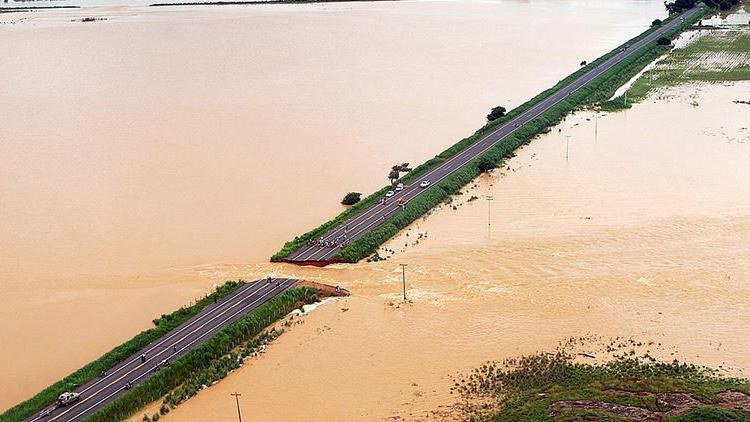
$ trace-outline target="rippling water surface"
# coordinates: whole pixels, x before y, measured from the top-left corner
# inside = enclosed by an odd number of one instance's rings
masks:
[[[720,368],[727,375],[745,375],[750,368],[750,309],[747,305],[750,250],[750,191],[746,187],[746,169],[750,162],[750,133],[743,118],[747,110],[731,100],[750,96],[750,84],[692,87],[672,91],[669,101],[648,102],[622,113],[598,117],[581,112],[520,151],[504,170],[482,178],[453,202],[457,209],[446,206],[418,223],[386,246],[397,253],[387,261],[323,269],[282,268],[281,273],[345,284],[356,296],[322,307],[272,345],[268,354],[174,412],[177,420],[231,414],[220,403],[231,390],[251,393],[247,406],[261,418],[304,419],[311,408],[331,420],[384,420],[395,415],[410,419],[431,419],[433,411],[446,411],[452,402],[450,376],[466,371],[484,361],[555,348],[564,338],[586,336],[600,339],[631,338],[649,345],[650,354],[669,361],[676,359]],[[401,272],[398,263],[408,263],[407,294],[414,303],[400,305]],[[490,206],[482,199],[469,202],[467,198],[493,196]],[[269,271],[268,267],[249,267],[241,271]],[[300,407],[284,406],[290,395]],[[565,159],[565,142],[570,135],[569,159]],[[488,210],[493,220],[488,231]]]
[[[397,257],[383,263],[316,269],[269,265],[265,260],[286,240],[340,211],[337,202],[347,190],[370,192],[383,184],[389,166],[398,161],[421,162],[479,126],[490,106],[518,104],[644,28],[663,11],[659,1],[422,2],[154,10],[140,7],[98,7],[82,10],[0,16],[3,123],[0,127],[0,303],[0,337],[8,339],[0,353],[0,406],[10,406],[148,326],[153,317],[182,305],[226,278],[253,278],[272,272],[319,279],[351,288],[356,296],[340,304],[324,306],[277,343],[274,352],[180,410],[188,420],[219,414],[225,388],[243,388],[251,406],[267,419],[284,413],[298,420],[312,407],[333,419],[367,418],[422,412],[448,402],[448,375],[487,359],[550,347],[563,337],[583,332],[661,337],[710,363],[724,359],[738,367],[748,366],[735,350],[747,350],[746,266],[748,239],[748,200],[743,178],[747,163],[747,132],[739,124],[743,110],[729,100],[748,94],[745,86],[703,90],[697,109],[687,101],[646,105],[627,113],[599,118],[596,138],[590,114],[577,116],[523,150],[506,171],[482,179],[457,202],[457,210],[444,208],[391,243]],[[409,295],[416,303],[398,309],[388,304],[399,297],[399,262],[409,262]],[[491,230],[487,229],[487,202],[466,199],[493,194]],[[290,410],[277,391],[298,395],[299,408]],[[74,22],[82,16],[105,16],[107,21]],[[570,159],[564,160],[564,136],[570,135]],[[413,246],[420,232],[428,236]]]

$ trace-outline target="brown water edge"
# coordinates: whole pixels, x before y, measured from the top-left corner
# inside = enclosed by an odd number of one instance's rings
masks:
[[[448,393],[452,377],[484,362],[554,348],[567,337],[630,338],[662,345],[649,348],[651,355],[664,360],[678,359],[721,369],[725,375],[744,376],[750,369],[750,307],[746,306],[750,293],[750,191],[746,187],[746,169],[750,163],[750,137],[744,106],[731,101],[750,96],[750,83],[683,87],[672,91],[668,101],[648,101],[624,112],[596,118],[592,113],[579,113],[520,151],[507,170],[483,177],[456,202],[458,208],[443,207],[385,246],[397,253],[385,262],[315,268],[286,266],[248,266],[237,273],[273,271],[343,285],[354,292],[354,296],[320,308],[308,316],[306,323],[281,336],[265,355],[168,414],[174,420],[230,419],[235,411],[229,392],[241,391],[244,414],[258,420],[383,420],[393,417],[415,420],[436,417],[432,412],[449,409],[455,398]],[[408,263],[407,295],[413,303],[401,304],[401,263]],[[487,201],[467,201],[469,196],[492,195],[492,227],[487,228]],[[570,136],[570,158],[565,160],[565,137]],[[414,246],[415,233],[428,234]]]
[[[213,283],[272,270],[278,267],[220,264],[264,262],[284,241],[340,212],[338,201],[349,190],[368,192],[381,186],[393,162],[421,162],[481,125],[490,106],[512,106],[532,97],[578,67],[580,60],[596,57],[643,30],[664,9],[660,1],[541,0],[533,2],[413,2],[291,6],[151,9],[119,6],[13,15],[13,24],[1,25],[0,59],[4,70],[0,93],[4,124],[0,125],[0,216],[0,338],[5,339],[0,356],[0,409],[18,402],[150,325],[151,318],[171,311],[210,290]],[[71,22],[84,16],[107,17],[94,23]]]

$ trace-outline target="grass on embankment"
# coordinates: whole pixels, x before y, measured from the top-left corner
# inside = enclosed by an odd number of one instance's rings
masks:
[[[750,80],[750,26],[738,26],[731,28],[697,30],[686,35],[693,37],[684,47],[675,48],[653,67],[642,74],[627,91],[628,105],[642,101],[650,95],[668,88],[688,83],[715,83]],[[623,104],[624,98],[618,97],[610,102],[616,104]]]
[[[653,42],[632,56],[622,61],[548,110],[540,116],[518,129],[512,134],[477,158],[415,198],[401,211],[380,227],[364,235],[342,250],[337,257],[343,261],[356,262],[370,255],[382,244],[451,195],[459,192],[461,188],[480,175],[483,164],[499,165],[505,159],[512,156],[516,148],[531,141],[534,137],[547,132],[568,114],[576,109],[599,103],[611,97],[619,86],[626,82],[662,53],[664,48]],[[414,174],[408,174],[403,180],[407,182],[419,180],[421,170],[426,171],[459,152],[494,128],[483,129],[472,137],[458,143],[434,159],[415,169]],[[582,74],[589,68],[579,71],[562,81],[556,86],[511,112],[513,116],[523,112]],[[696,18],[691,19],[667,33],[666,37],[674,37],[683,29],[696,20],[702,14],[695,14]],[[590,65],[595,66],[618,52],[619,48],[598,59]],[[624,45],[628,45],[651,33],[652,28]]]
[[[501,143],[412,200],[403,210],[383,225],[354,241],[334,258],[346,262],[356,262],[370,255],[382,244],[451,195],[456,193],[464,186],[480,174],[479,166],[483,161],[498,165],[506,158],[512,156],[514,150],[540,134],[547,132],[567,114],[575,109],[602,102],[611,97],[618,88],[643,69],[646,65],[665,52],[665,48],[653,42],[600,76],[533,121],[523,126]],[[503,117],[487,124],[469,137],[460,141],[438,155],[417,167],[398,181],[408,184],[419,180],[421,176],[455,155],[500,126],[536,105],[563,87],[619,52],[622,47],[631,45],[659,28],[651,28],[583,67],[532,99],[510,111]],[[320,236],[343,223],[347,219],[358,214],[381,199],[392,186],[385,186],[324,224],[286,243],[281,250],[271,257],[272,262],[282,261],[294,251],[307,244],[309,240]],[[664,35],[673,38],[704,15],[698,12],[695,16]],[[676,16],[670,16],[664,23],[671,22]]]
[[[500,363],[488,363],[455,380],[452,393],[459,395],[462,417],[469,420],[513,421],[604,420],[750,421],[750,384],[747,380],[719,378],[714,371],[688,364],[658,362],[648,356],[641,357],[623,356],[604,364],[590,364],[576,363],[573,355],[560,351],[554,354],[545,353],[513,359]]]
[[[118,346],[59,381],[46,388],[31,398],[9,409],[0,415],[0,421],[20,421],[54,402],[60,394],[73,389],[92,380],[102,372],[110,369],[140,349],[165,335],[170,331],[198,313],[208,305],[221,298],[230,294],[246,282],[241,281],[229,281],[219,287],[212,293],[199,300],[193,305],[181,308],[169,314],[153,320],[155,327],[143,331],[131,339]]]
[[[319,290],[305,287],[288,290],[255,309],[245,316],[223,329],[213,337],[136,386],[124,395],[87,418],[86,421],[109,421],[126,419],[148,404],[167,396],[166,403],[170,403],[172,408],[198,391],[197,389],[181,389],[197,376],[201,379],[219,379],[227,374],[230,369],[239,365],[242,354],[237,352],[237,348],[252,340],[261,333],[264,329],[302,304],[314,303],[319,300]],[[172,398],[171,394],[180,394]]]

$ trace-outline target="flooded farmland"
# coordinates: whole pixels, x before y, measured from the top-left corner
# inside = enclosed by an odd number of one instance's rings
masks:
[[[225,398],[229,391],[242,390],[254,418],[297,421],[314,411],[329,420],[419,418],[450,404],[449,376],[487,360],[553,347],[564,337],[587,334],[655,339],[665,345],[661,354],[747,371],[747,266],[750,231],[750,196],[744,184],[750,138],[742,118],[747,109],[731,100],[750,97],[747,85],[700,87],[676,93],[672,101],[645,104],[625,113],[599,117],[581,113],[526,148],[506,168],[481,179],[461,196],[387,245],[397,253],[390,261],[318,269],[266,264],[267,257],[285,241],[339,211],[338,200],[347,190],[372,191],[383,184],[388,167],[397,161],[421,162],[478,127],[490,106],[519,104],[575,69],[582,58],[592,59],[642,30],[663,10],[660,2],[582,1],[560,2],[421,2],[166,10],[110,7],[86,11],[109,19],[87,26],[71,22],[81,11],[34,15],[18,24],[1,26],[4,38],[0,53],[7,70],[0,93],[7,121],[0,129],[0,193],[3,322],[0,335],[15,340],[2,351],[0,406],[10,406],[148,326],[152,318],[191,300],[226,278],[256,278],[271,272],[340,284],[355,292],[352,298],[324,305],[279,339],[263,357],[181,407],[168,417],[178,420],[232,417]],[[414,303],[399,306],[400,263],[409,263],[407,293]],[[291,409],[279,390],[295,396],[299,404]],[[541,43],[550,54],[537,54]]]

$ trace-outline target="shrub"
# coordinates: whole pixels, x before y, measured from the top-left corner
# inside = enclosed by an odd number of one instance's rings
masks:
[[[481,159],[479,164],[478,166],[478,170],[483,173],[488,172],[496,168],[497,166],[496,162],[493,161],[489,158],[486,157]]]
[[[361,197],[361,193],[357,192],[348,192],[344,197],[341,202],[341,204],[346,205],[348,206],[353,205],[360,201]]]
[[[671,41],[669,38],[665,37],[661,37],[657,40],[657,44],[661,46],[666,46],[671,45]]]
[[[664,3],[666,8],[669,13],[680,13],[685,10],[689,9],[695,6],[696,0],[675,0],[670,3],[666,2]]]
[[[502,106],[498,106],[493,108],[490,113],[486,116],[488,121],[492,121],[504,116],[507,110],[503,107]]]

